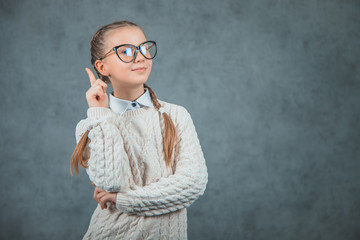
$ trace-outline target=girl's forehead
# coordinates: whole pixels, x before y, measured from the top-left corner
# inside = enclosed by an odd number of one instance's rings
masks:
[[[111,30],[106,34],[105,38],[106,46],[110,48],[118,45],[125,44],[132,44],[137,46],[138,45],[146,41],[146,38],[142,30],[136,27],[122,27],[115,29]]]

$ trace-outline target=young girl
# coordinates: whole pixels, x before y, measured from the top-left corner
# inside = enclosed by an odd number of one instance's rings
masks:
[[[91,42],[91,62],[100,79],[96,79],[91,70],[86,68],[92,86],[85,92],[88,105],[87,118],[82,120],[77,124],[75,133],[77,145],[72,156],[70,171],[74,169],[79,174],[78,165],[84,167],[94,187],[94,199],[99,203],[91,218],[89,227],[83,239],[187,239],[187,208],[204,193],[208,179],[207,169],[201,146],[190,114],[184,107],[157,99],[156,95],[146,83],[151,71],[152,59],[156,56],[157,50],[155,41],[148,41],[142,29],[134,23],[126,21],[118,21],[101,27],[95,34]],[[114,91],[107,95],[106,91],[108,82],[112,84]]]

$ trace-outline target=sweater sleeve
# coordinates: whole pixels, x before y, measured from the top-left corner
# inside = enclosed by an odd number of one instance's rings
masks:
[[[125,190],[130,178],[129,164],[128,161],[124,161],[124,154],[123,141],[119,129],[115,123],[117,116],[109,108],[99,107],[92,107],[87,109],[87,118],[82,120],[77,124],[75,132],[77,144],[86,130],[89,130],[88,137],[90,140],[88,147],[86,147],[83,155],[90,155],[90,156],[86,170],[90,180],[98,187],[103,189],[108,192],[117,192],[121,190]]]
[[[206,188],[208,177],[207,169],[204,157],[197,133],[191,117],[187,110],[180,105],[177,113],[178,125],[177,130],[179,147],[178,154],[178,159],[174,174],[161,178],[157,181],[143,187],[137,187],[133,190],[117,193],[116,204],[116,208],[128,213],[143,216],[149,216],[160,215],[176,211],[189,206],[203,194]]]

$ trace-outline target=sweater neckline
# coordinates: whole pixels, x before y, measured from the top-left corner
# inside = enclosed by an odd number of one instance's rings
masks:
[[[124,111],[120,116],[125,118],[132,117],[143,114],[148,111],[151,111],[151,109],[155,111],[158,111],[156,107],[153,105],[152,107],[148,106],[146,106],[136,109]],[[164,102],[158,98],[158,102],[163,106],[164,106]],[[117,113],[113,111],[114,113],[118,115]]]
[[[128,110],[122,113],[120,116],[123,117],[128,118],[126,117],[131,117],[143,114],[151,109],[154,109],[154,107],[142,107],[142,108],[130,110]]]

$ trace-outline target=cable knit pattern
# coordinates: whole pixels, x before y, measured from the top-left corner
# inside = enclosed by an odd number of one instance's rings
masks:
[[[166,165],[163,150],[164,121],[162,117],[156,108],[146,107],[125,112],[120,116],[110,109],[98,107],[89,108],[87,112],[87,118],[80,121],[76,127],[76,137],[77,143],[85,131],[89,130],[90,143],[84,154],[88,154],[90,157],[86,171],[90,179],[97,186],[109,192],[117,192],[116,204],[108,204],[108,208],[103,210],[98,205],[91,218],[89,227],[83,239],[187,239],[187,208],[204,193],[208,179],[207,168],[196,130],[190,115],[184,107],[160,100],[159,102],[170,116],[176,128],[178,137],[174,147],[170,169]]]

